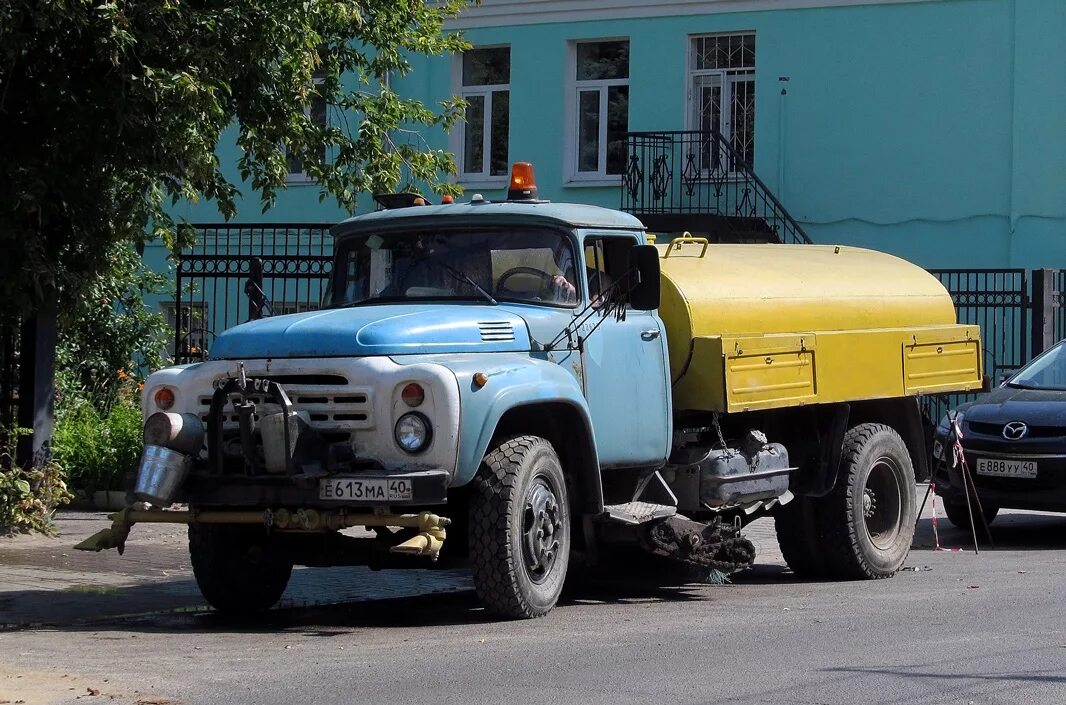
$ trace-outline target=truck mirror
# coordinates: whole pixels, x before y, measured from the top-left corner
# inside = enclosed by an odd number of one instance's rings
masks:
[[[629,302],[633,309],[643,311],[653,310],[659,307],[660,299],[660,268],[659,253],[654,245],[639,245],[631,248],[630,253],[630,277],[637,278],[630,289]]]

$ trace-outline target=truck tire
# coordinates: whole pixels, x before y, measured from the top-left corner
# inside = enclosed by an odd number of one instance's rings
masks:
[[[827,572],[825,557],[821,550],[821,543],[816,515],[816,500],[808,497],[795,497],[791,502],[778,508],[774,515],[776,536],[783,558],[796,577],[814,580],[824,578]]]
[[[559,459],[550,442],[537,436],[517,436],[503,441],[486,455],[474,480],[469,509],[468,541],[473,580],[478,597],[489,613],[506,618],[532,618],[546,615],[555,605],[563,588],[568,566],[571,536],[570,515],[566,482]]]
[[[194,575],[203,596],[212,607],[226,615],[247,616],[267,610],[280,600],[290,578],[293,563],[270,554],[264,529],[258,526],[209,524],[189,524],[189,548]]]
[[[970,511],[964,498],[960,500],[943,499],[944,510],[949,521],[956,527],[967,531],[971,531],[971,522]],[[974,501],[971,495],[973,516],[979,528],[983,528],[977,512],[983,512],[985,521],[990,526],[999,512],[999,507],[982,502]]]
[[[845,433],[840,468],[836,484],[830,494],[818,501],[816,512],[828,577],[843,579],[876,579],[890,577],[898,571],[909,553],[915,526],[916,505],[914,473],[908,449],[897,432],[886,424],[864,423],[853,427]]]

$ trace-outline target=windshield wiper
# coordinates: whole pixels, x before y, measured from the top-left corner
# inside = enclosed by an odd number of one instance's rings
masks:
[[[498,301],[493,296],[466,273],[451,266],[441,261],[436,262],[449,273],[454,278],[460,281],[468,284],[476,290],[488,301],[493,305],[498,305]]]

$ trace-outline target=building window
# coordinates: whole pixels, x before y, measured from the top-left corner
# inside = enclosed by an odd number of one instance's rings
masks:
[[[576,43],[574,50],[573,91],[574,120],[572,124],[573,134],[573,178],[579,180],[602,179],[621,174],[625,166],[629,108],[629,40],[612,40],[606,41]]]
[[[314,125],[325,127],[328,123],[327,105],[324,98],[316,94],[312,98],[310,104],[304,108],[305,115],[309,117]],[[296,155],[289,153],[286,148],[286,157],[288,165],[287,182],[309,182],[313,179],[305,170],[303,162]],[[324,145],[319,147],[317,158],[320,163],[324,163],[326,159],[326,150]],[[315,86],[323,85],[323,78],[316,75],[314,79]]]
[[[735,154],[737,159],[749,168],[754,164],[755,90],[755,33],[695,36],[691,41],[689,104],[690,102],[690,129],[708,133],[718,130]],[[706,141],[700,158],[702,169],[716,169],[722,167],[720,151],[711,148],[712,142]],[[728,171],[736,171],[740,165],[729,163]]]
[[[510,48],[505,46],[473,49],[462,54],[460,95],[466,102],[465,120],[460,129],[460,175],[463,180],[486,180],[498,177],[505,179],[508,173]]]

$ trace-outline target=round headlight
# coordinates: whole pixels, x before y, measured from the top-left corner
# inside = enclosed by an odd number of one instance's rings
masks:
[[[431,438],[431,427],[427,418],[418,413],[407,413],[398,420],[395,429],[395,439],[400,448],[409,453],[419,453],[427,447]]]
[[[172,389],[165,387],[160,387],[154,394],[154,401],[157,408],[163,411],[167,411],[173,407],[175,402],[175,395]]]

